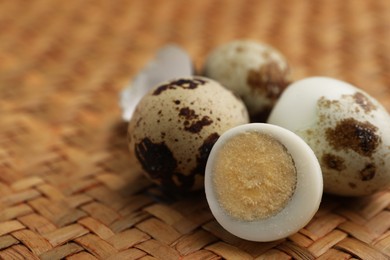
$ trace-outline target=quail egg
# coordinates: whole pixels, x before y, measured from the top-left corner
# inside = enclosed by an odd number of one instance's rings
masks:
[[[266,242],[284,238],[298,231],[308,223],[317,211],[321,201],[323,189],[323,183],[320,165],[312,149],[296,134],[279,126],[261,123],[254,123],[237,126],[223,133],[213,147],[207,162],[205,178],[205,187],[206,197],[211,210],[216,219],[226,230],[243,239]]]
[[[289,66],[286,60],[280,52],[269,45],[252,40],[237,40],[223,44],[218,47],[209,54],[204,65],[203,74],[207,77],[214,79],[241,97],[246,105],[252,121],[260,122],[264,122],[274,104],[284,89],[291,80]]]
[[[270,115],[268,122],[289,129],[303,138],[314,151],[320,162],[324,180],[324,191],[333,194],[351,196],[368,195],[390,186],[390,117],[387,111],[378,101],[362,90],[352,85],[342,81],[325,77],[311,77],[293,83],[283,93]]]
[[[248,113],[244,104],[238,97],[215,81],[204,77],[194,77],[179,78],[157,85],[141,99],[135,110],[128,127],[128,142],[130,151],[134,152],[140,164],[148,177],[153,181],[166,188],[182,191],[196,190],[204,187],[204,170],[210,150],[222,133],[235,126],[248,123]]]

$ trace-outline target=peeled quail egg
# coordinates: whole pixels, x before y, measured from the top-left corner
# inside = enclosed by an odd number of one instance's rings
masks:
[[[313,151],[299,136],[284,128],[274,125],[259,123],[253,123],[237,126],[227,131],[220,137],[211,150],[207,163],[205,177],[205,187],[206,197],[211,210],[216,219],[226,230],[243,239],[266,242],[284,238],[298,231],[307,224],[318,210],[322,196],[323,185],[320,165]]]
[[[322,77],[312,77],[295,82],[286,89],[275,106],[267,122],[289,129],[303,138],[314,151],[320,162],[322,169],[324,181],[324,190],[329,193],[351,196],[367,195],[389,186],[390,182],[390,117],[385,108],[378,103],[375,99],[363,91],[345,82],[330,78]]]
[[[146,95],[142,99],[138,105],[129,123],[128,131],[129,149],[134,152],[146,175],[155,182],[165,187],[185,191],[203,188],[204,184],[204,170],[209,153],[212,147],[222,133],[231,128],[249,122],[247,110],[241,100],[214,80],[196,76],[192,77],[175,79],[156,86]]]
[[[264,122],[275,102],[290,81],[290,76],[288,63],[281,53],[271,46],[252,40],[237,40],[225,44],[212,51],[207,58],[204,67],[204,75],[216,80],[242,98],[248,109],[250,115],[253,121]]]
[[[155,59],[151,60],[144,69],[139,72],[132,82],[125,87],[120,94],[120,105],[123,112],[122,117],[124,121],[129,121],[133,114],[136,106],[143,96],[152,88],[157,84],[174,78],[191,76],[193,73],[193,69],[191,60],[188,54],[178,46],[171,44],[160,49],[156,55]]]

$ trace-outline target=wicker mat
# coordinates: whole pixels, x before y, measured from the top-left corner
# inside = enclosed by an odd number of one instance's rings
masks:
[[[390,191],[383,191],[367,198],[340,198],[326,195],[316,216],[306,227],[286,239],[268,243],[257,243],[241,240],[229,234],[220,227],[211,214],[202,191],[180,199],[166,195],[148,181],[134,165],[134,156],[127,151],[126,126],[122,121],[118,101],[118,94],[123,87],[154,55],[157,49],[168,43],[177,43],[189,52],[198,69],[209,51],[220,44],[236,38],[247,38],[259,40],[275,46],[289,59],[295,79],[316,75],[332,76],[352,83],[364,89],[390,109],[390,1],[337,0],[317,1],[294,0],[290,1],[224,1],[136,0],[97,1],[5,0],[0,2],[0,258],[5,259],[204,259],[352,259],[386,259],[390,257]]]

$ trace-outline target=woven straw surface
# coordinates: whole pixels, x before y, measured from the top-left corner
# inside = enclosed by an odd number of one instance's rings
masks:
[[[197,69],[201,66],[207,53],[214,47],[235,38],[251,38],[271,44],[284,53],[292,66],[294,79],[315,75],[332,76],[352,83],[364,89],[390,109],[390,1],[337,0],[319,1],[294,0],[290,1],[245,1],[227,0],[213,1],[147,0],[85,1],[73,0],[61,1],[39,0],[31,1],[13,0],[0,2],[0,258],[9,259],[96,259],[221,259],[351,259],[386,259],[390,257],[390,191],[383,191],[366,198],[342,198],[325,196],[317,215],[306,227],[286,239],[269,243],[257,243],[241,240],[225,232],[213,218],[202,193],[179,199],[168,198],[149,182],[134,165],[134,157],[127,151],[126,136],[126,124],[122,123],[118,101],[118,93],[128,82],[164,44],[174,42],[186,49],[194,59]]]

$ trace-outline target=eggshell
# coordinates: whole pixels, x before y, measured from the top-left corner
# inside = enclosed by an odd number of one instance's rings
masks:
[[[384,107],[372,97],[362,90],[357,88],[350,84],[335,79],[323,77],[312,77],[292,83],[285,91],[271,113],[268,122],[284,127],[293,131],[303,138],[312,148],[320,161],[324,178],[324,191],[339,195],[354,196],[367,195],[388,187],[390,183],[390,127],[390,116]]]
[[[287,61],[279,51],[269,45],[259,42],[251,40],[237,40],[223,44],[216,48],[209,54],[204,65],[204,75],[214,79],[240,96],[246,105],[253,121],[264,122],[275,102],[290,81],[290,70]]]
[[[129,124],[128,133],[130,151],[134,152],[147,176],[155,182],[165,187],[185,191],[203,188],[204,170],[209,153],[212,147],[221,134],[232,127],[249,122],[248,113],[241,100],[215,81],[202,77],[182,78],[163,83],[152,89],[139,103]]]

